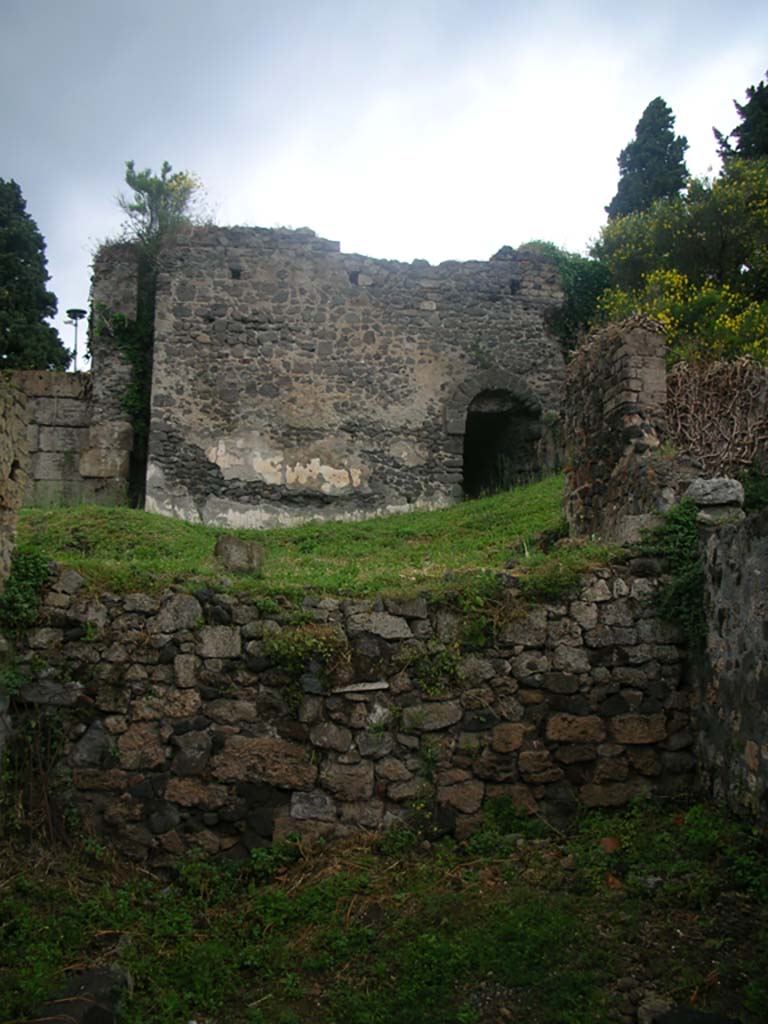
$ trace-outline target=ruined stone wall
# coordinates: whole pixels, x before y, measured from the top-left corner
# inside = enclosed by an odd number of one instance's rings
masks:
[[[710,532],[706,546],[706,595],[708,618],[706,664],[697,673],[697,706],[695,714],[698,758],[702,775],[712,795],[739,811],[747,808],[764,824],[768,824],[768,598],[768,509],[741,522]]]
[[[16,521],[27,481],[26,472],[28,457],[26,433],[26,401],[24,393],[13,383],[9,375],[1,374],[0,379],[0,592],[9,571],[16,527]]]
[[[638,539],[642,529],[658,522],[659,515],[677,501],[688,482],[700,473],[700,467],[693,460],[681,458],[663,448],[666,431],[666,398],[665,339],[657,325],[641,317],[612,325],[597,333],[575,354],[568,368],[564,406],[564,432],[566,440],[566,514],[573,536],[595,535],[624,542]]]
[[[318,238],[310,231],[205,228],[180,239],[163,255],[158,287],[147,498],[147,509],[206,523],[253,527],[329,518],[359,518],[388,511],[447,504],[461,496],[464,429],[469,405],[482,391],[503,391],[533,416],[558,407],[564,369],[560,346],[546,327],[546,314],[563,300],[557,272],[543,256],[504,249],[489,262],[406,264],[341,253],[337,243]]]
[[[638,565],[591,573],[570,602],[529,608],[510,590],[497,607],[483,610],[496,626],[423,599],[360,601],[306,598],[299,626],[288,602],[242,600],[226,594],[90,596],[75,571],[60,572],[45,598],[45,623],[30,633],[19,651],[19,669],[28,676],[18,698],[36,711],[54,709],[64,726],[66,768],[57,777],[89,828],[134,858],[169,859],[192,847],[235,855],[295,831],[306,838],[344,835],[355,829],[376,829],[430,815],[438,828],[466,835],[480,823],[486,799],[506,795],[523,810],[544,812],[553,821],[563,821],[579,806],[619,806],[641,793],[673,793],[690,785],[692,764],[688,693],[682,672],[684,653],[675,630],[655,617],[653,599],[660,582]]]
[[[26,469],[28,465],[26,406],[26,397],[7,374],[0,374],[0,594],[10,570],[11,560],[15,537],[17,517],[27,483]],[[11,732],[8,696],[0,690],[0,764],[7,739]],[[7,654],[7,643],[0,633],[0,667]]]
[[[112,449],[111,442],[115,435],[93,425],[92,375],[88,373],[67,373],[51,371],[13,371],[13,380],[26,396],[27,439],[29,452],[29,477],[23,504],[41,507],[86,503],[119,504],[125,497],[126,452],[123,467],[118,448]],[[94,448],[94,437],[98,431],[105,439],[100,448]]]

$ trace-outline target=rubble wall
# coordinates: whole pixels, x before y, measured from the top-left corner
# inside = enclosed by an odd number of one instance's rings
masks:
[[[688,482],[701,471],[697,464],[665,448],[667,397],[664,336],[653,322],[640,318],[609,326],[592,337],[574,356],[568,368],[564,405],[564,433],[566,440],[566,514],[573,536],[597,536],[622,542],[638,540],[643,529],[658,523],[660,514],[677,501]]]
[[[693,760],[683,649],[674,628],[658,620],[653,607],[659,580],[632,565],[593,572],[570,601],[530,608],[510,589],[480,616],[419,598],[360,602],[307,598],[300,610],[283,601],[238,599],[222,593],[92,596],[71,569],[58,574],[45,598],[45,619],[18,650],[19,669],[26,677],[17,706],[56,712],[65,724],[60,796],[78,808],[87,828],[137,859],[166,860],[192,847],[235,856],[293,832],[308,838],[383,828],[404,820],[466,835],[480,823],[486,800],[506,795],[520,808],[562,822],[580,806],[616,806],[644,793],[673,793],[690,785]]]
[[[695,719],[698,757],[702,777],[712,795],[739,811],[746,809],[763,824],[768,824],[768,607],[768,509],[737,523],[709,533],[705,557],[708,628],[705,665],[697,674]]]
[[[146,508],[152,511],[217,525],[259,527],[329,519],[357,519],[388,512],[450,504],[463,495],[463,446],[468,407],[481,394],[492,393],[499,408],[518,406],[532,421],[524,429],[540,431],[543,413],[559,407],[564,369],[561,347],[548,326],[548,314],[562,303],[562,291],[555,265],[532,251],[504,249],[489,261],[406,264],[339,252],[338,243],[322,239],[307,229],[200,228],[178,239],[163,255],[158,278]]]

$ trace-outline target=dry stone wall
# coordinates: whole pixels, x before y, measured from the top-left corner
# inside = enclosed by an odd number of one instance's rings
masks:
[[[677,501],[689,481],[701,473],[699,465],[663,449],[666,433],[666,398],[665,340],[658,325],[641,317],[606,327],[576,353],[568,368],[564,407],[564,430],[567,447],[566,515],[573,535],[588,536],[594,534],[622,542],[638,540],[642,529],[658,523],[660,514]]]
[[[534,253],[504,249],[488,262],[402,263],[340,253],[338,243],[319,238],[311,231],[205,228],[179,239],[164,255],[158,281],[147,496],[147,509],[211,524],[254,527],[333,518],[355,519],[381,513],[449,503],[462,495],[463,447],[468,408],[477,396],[488,391],[504,399],[493,408],[517,406],[534,421],[525,429],[539,433],[542,410],[558,408],[564,368],[560,346],[547,327],[547,314],[563,300],[555,265]]]
[[[708,617],[706,664],[697,671],[696,712],[697,753],[702,775],[712,795],[727,802],[738,812],[747,808],[762,823],[768,825],[768,509],[740,522],[709,533],[706,545],[706,594]]]
[[[480,823],[487,799],[506,795],[520,808],[562,822],[579,806],[615,806],[643,793],[678,791],[691,783],[692,757],[688,694],[682,671],[685,654],[674,629],[656,618],[653,599],[660,582],[645,562],[587,575],[579,593],[564,603],[528,608],[510,589],[492,613],[496,629],[484,637],[485,622],[422,598],[360,602],[307,598],[299,618],[286,601],[261,603],[208,592],[94,597],[71,569],[57,574],[45,598],[45,624],[30,632],[19,654],[19,669],[28,676],[18,698],[32,709],[57,711],[66,726],[60,797],[73,801],[89,828],[137,859],[166,860],[192,847],[235,856],[288,834],[334,836],[430,817],[435,827],[465,835]]]

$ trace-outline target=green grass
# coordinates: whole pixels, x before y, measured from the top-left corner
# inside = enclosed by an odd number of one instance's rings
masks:
[[[642,805],[625,812],[588,814],[569,838],[545,829],[536,837],[512,810],[497,806],[485,830],[464,847],[447,840],[424,847],[419,836],[373,846],[363,840],[309,856],[290,845],[256,852],[249,863],[228,866],[190,857],[166,877],[114,862],[92,839],[65,849],[42,851],[26,845],[0,847],[0,1020],[26,1019],[42,1000],[60,990],[71,973],[118,960],[135,984],[120,1013],[125,1024],[172,1024],[191,1019],[216,1024],[474,1024],[500,1020],[525,1020],[527,1024],[609,1024],[617,980],[633,974],[641,985],[754,1024],[759,1024],[768,995],[768,901],[765,839],[709,806]],[[611,853],[601,847],[606,836],[614,840]]]
[[[261,578],[239,578],[234,585],[253,594],[298,596],[308,592],[361,596],[383,593],[411,594],[425,591],[440,594],[491,587],[514,554],[530,554],[539,533],[556,530],[562,522],[563,477],[557,476],[492,497],[464,502],[445,510],[408,513],[356,523],[332,523],[262,531],[230,531],[242,537],[256,537],[265,549],[265,570]],[[143,590],[158,592],[174,584],[188,589],[218,583],[225,574],[213,561],[214,540],[223,531],[130,509],[82,506],[48,510],[26,509],[20,519],[18,545],[21,552],[32,550],[82,573],[93,590],[119,592]],[[567,557],[583,569],[605,558],[605,549],[581,547]],[[530,564],[537,566],[542,556],[535,557]],[[527,556],[517,559],[523,569]],[[567,559],[562,552],[555,560]]]

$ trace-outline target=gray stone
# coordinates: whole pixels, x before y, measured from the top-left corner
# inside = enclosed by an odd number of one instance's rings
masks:
[[[683,495],[699,506],[742,506],[744,502],[744,487],[738,480],[726,477],[705,478],[699,477],[692,481]]]
[[[99,765],[106,754],[110,751],[112,743],[111,737],[100,720],[91,723],[87,730],[74,746],[70,756],[71,763],[77,767],[95,766]]]
[[[53,589],[59,592],[71,595],[76,594],[82,587],[85,581],[83,577],[73,569],[68,568],[63,570],[54,584]]]
[[[381,638],[390,640],[403,639],[410,639],[413,634],[406,620],[384,612],[369,612],[350,616],[348,620],[348,628],[351,635],[358,633],[370,633]]]
[[[321,790],[314,790],[307,792],[294,792],[291,797],[290,812],[292,819],[305,820],[335,821],[337,816],[335,803],[328,793]]]
[[[202,609],[200,604],[194,596],[186,594],[174,594],[163,602],[161,609],[158,615],[148,620],[147,627],[150,633],[160,634],[192,629],[198,626],[202,621]]]
[[[463,709],[458,701],[435,701],[412,706],[405,709],[403,715],[403,727],[407,732],[438,731],[449,727],[460,721],[463,715]]]
[[[377,759],[387,756],[392,752],[394,741],[390,733],[372,732],[362,732],[357,734],[356,739],[356,744],[359,751],[362,756]]]
[[[222,698],[208,702],[205,706],[205,714],[216,722],[232,725],[238,725],[244,722],[256,722],[259,717],[259,710],[254,702],[243,700]]]
[[[372,795],[374,774],[373,765],[369,762],[363,761],[354,765],[346,765],[329,762],[322,767],[320,773],[320,780],[321,784],[339,798],[348,801],[355,801],[368,799]]]
[[[344,752],[348,751],[352,744],[352,735],[349,729],[332,723],[325,722],[313,726],[310,730],[310,741],[313,745],[322,749]]]
[[[20,695],[22,699],[30,703],[64,707],[71,706],[75,704],[83,691],[82,685],[74,680],[68,679],[60,680],[55,677],[55,670],[50,670],[51,678],[42,678],[38,680],[22,684],[20,688]]]
[[[406,618],[421,619],[426,619],[428,614],[428,607],[425,598],[421,597],[414,598],[385,598],[385,606],[388,612],[393,615]]]
[[[222,535],[217,538],[214,550],[214,557],[229,571],[240,574],[260,574],[263,568],[264,560],[264,550],[261,544],[254,540],[240,538],[232,535]]]
[[[231,658],[240,656],[242,649],[242,643],[239,628],[221,625],[205,626],[200,630],[200,640],[198,652],[203,658]]]
[[[173,771],[180,775],[187,776],[201,775],[207,767],[211,750],[211,736],[205,731],[192,731],[176,737],[179,752],[173,760]]]

